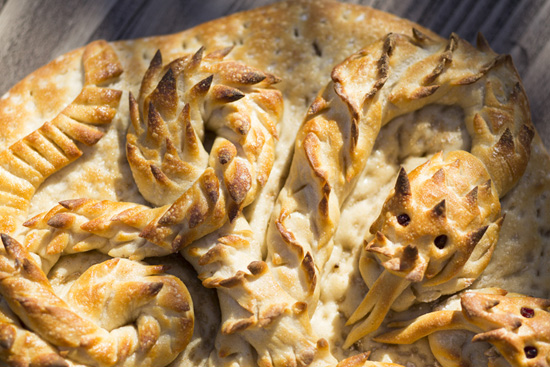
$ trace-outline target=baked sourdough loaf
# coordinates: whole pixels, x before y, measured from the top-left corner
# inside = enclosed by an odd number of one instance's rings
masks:
[[[526,96],[510,56],[495,54],[481,35],[474,47],[453,33],[447,40],[406,20],[362,6],[326,1],[290,0],[213,21],[177,34],[116,42],[97,41],[62,56],[22,80],[0,99],[0,224],[2,247],[0,254],[0,361],[11,366],[430,366],[549,366],[550,334],[548,253],[550,213],[550,159],[532,123]]]

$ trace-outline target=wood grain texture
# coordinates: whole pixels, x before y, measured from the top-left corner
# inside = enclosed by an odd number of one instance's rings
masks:
[[[0,63],[2,70],[0,81],[0,94],[4,93],[21,78],[61,54],[99,38],[110,40],[128,39],[177,32],[228,14],[272,3],[275,0],[164,0],[160,1],[144,0],[96,0],[92,1],[66,0],[0,0]],[[407,18],[431,29],[445,37],[454,32],[473,43],[478,32],[482,32],[496,52],[511,54],[522,78],[531,103],[533,119],[547,146],[550,146],[550,104],[546,100],[550,93],[550,73],[546,71],[550,64],[550,0],[464,0],[459,2],[431,0],[364,0],[350,2],[363,4]]]

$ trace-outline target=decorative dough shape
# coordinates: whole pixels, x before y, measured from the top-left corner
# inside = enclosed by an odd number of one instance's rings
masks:
[[[486,289],[488,290],[468,291],[464,292],[461,297],[461,310],[455,311],[449,310],[437,311],[423,315],[412,321],[389,324],[390,326],[401,328],[375,337],[378,341],[386,343],[411,343],[418,339],[438,331],[463,329],[476,333],[472,340],[474,342],[488,342],[496,347],[498,354],[490,356],[489,360],[498,359],[501,355],[513,366],[550,366],[550,300],[530,297],[524,295],[509,293],[501,289]],[[461,359],[447,345],[439,340],[443,335],[437,333],[430,337],[430,344],[435,355],[444,367],[454,367],[463,365]]]
[[[196,271],[201,285],[180,271],[173,272],[188,284],[196,321],[192,337],[187,329],[173,354],[162,353],[160,365],[183,366],[391,366],[390,361],[419,366],[436,364],[427,342],[421,340],[410,346],[384,346],[365,336],[347,349],[342,347],[352,328],[344,324],[379,277],[407,287],[392,305],[395,312],[375,312],[376,323],[410,318],[429,309],[430,305],[415,305],[467,287],[496,286],[544,295],[549,292],[547,263],[548,219],[550,215],[550,159],[531,125],[526,97],[509,57],[496,55],[480,37],[477,50],[454,35],[447,41],[411,22],[361,6],[324,1],[290,0],[201,25],[178,34],[110,43],[98,42],[63,56],[21,81],[0,102],[0,137],[8,149],[0,154],[5,180],[0,182],[1,228],[25,246],[36,278],[25,283],[43,292],[49,282],[60,305],[99,328],[95,308],[82,303],[92,283],[105,290],[127,275],[93,277],[116,263],[136,274],[150,268],[140,261],[162,265],[168,256],[173,269]],[[426,218],[426,211],[456,219],[464,228],[442,226],[458,239],[471,238],[447,249],[461,261],[447,263],[449,254],[426,247],[400,251],[390,225],[375,216],[396,210],[397,205],[383,204],[401,165],[419,177],[408,180],[414,199],[414,214]],[[17,287],[2,290],[9,302],[0,302],[0,359],[12,365],[74,365],[86,358],[83,350],[65,350],[36,325],[12,299]],[[151,323],[144,323],[142,349],[153,348]],[[440,182],[442,168],[448,185],[416,186],[416,182]],[[435,228],[415,228],[416,235],[436,237]],[[363,241],[371,223],[379,238]],[[456,170],[456,158],[469,169]],[[445,196],[432,199],[428,197],[433,190]],[[6,254],[7,269],[16,265]],[[404,189],[404,170],[397,188]],[[120,98],[120,90],[136,97]],[[187,294],[178,281],[178,294]],[[50,144],[57,150],[40,150]],[[105,316],[110,323],[116,311]]]

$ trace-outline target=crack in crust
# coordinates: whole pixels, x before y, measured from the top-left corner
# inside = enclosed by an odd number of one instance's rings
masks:
[[[144,197],[156,206],[172,204],[164,215],[151,223],[141,235],[148,240],[175,251],[196,239],[220,227],[227,219],[234,220],[243,207],[251,203],[267,180],[273,163],[274,141],[277,136],[276,125],[282,113],[282,95],[270,86],[280,80],[274,76],[238,62],[227,60],[231,47],[205,54],[202,48],[194,54],[183,56],[163,66],[160,51],[155,55],[143,79],[138,100],[130,96],[130,114],[132,123],[127,136],[127,155],[137,186]],[[203,146],[205,130],[211,130],[216,136],[210,154]]]
[[[413,320],[394,323],[388,325],[396,329],[377,336],[373,339],[382,343],[408,344],[426,336],[430,337],[430,345],[435,356],[444,367],[456,367],[464,365],[463,356],[456,352],[456,347],[444,342],[437,331],[450,330],[466,330],[476,333],[471,342],[486,341],[493,345],[498,353],[489,355],[489,365],[502,365],[496,361],[503,358],[514,366],[550,366],[550,300],[530,297],[519,294],[508,293],[501,289],[494,288],[472,291],[466,291],[461,295],[460,310],[449,310],[435,311],[421,316]]]

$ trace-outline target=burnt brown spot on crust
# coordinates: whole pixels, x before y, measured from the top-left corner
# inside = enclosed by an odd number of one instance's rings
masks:
[[[215,85],[212,89],[213,98],[217,101],[223,103],[229,103],[237,101],[246,95],[238,89],[222,85]]]
[[[469,249],[473,249],[481,239],[484,235],[488,228],[488,226],[485,226],[471,232],[467,235],[468,237],[466,247]]]
[[[247,267],[247,268],[254,276],[260,275],[268,271],[268,267],[266,263],[262,261],[252,261]]]
[[[188,222],[191,229],[196,227],[207,219],[208,208],[204,206],[200,203],[196,203],[190,208],[189,213],[189,218]]]
[[[417,247],[412,245],[407,245],[404,249],[402,256],[401,255],[399,270],[401,271],[405,271],[411,269],[415,265],[419,252]]]
[[[150,96],[150,100],[156,107],[159,112],[167,118],[174,118],[178,102],[178,97],[176,87],[176,79],[173,70],[169,69],[162,78],[157,87]]]
[[[89,201],[87,200],[89,199],[82,198],[80,199],[75,199],[60,201],[59,204],[65,208],[72,211],[80,207]]]
[[[73,224],[75,220],[75,216],[73,214],[65,213],[57,213],[51,218],[47,221],[47,225],[58,229],[68,228]]]
[[[238,332],[243,331],[254,325],[255,325],[255,321],[250,319],[242,319],[244,320],[240,320],[233,322],[227,322],[223,325],[222,329],[222,333],[228,335],[230,335]]]
[[[239,271],[235,274],[235,275],[228,278],[224,279],[219,282],[219,286],[227,288],[232,288],[242,284],[245,282],[244,273],[245,272]]]
[[[192,94],[198,96],[202,96],[206,94],[210,88],[211,87],[214,76],[215,75],[209,75],[211,76],[205,78],[197,83],[192,89]]]
[[[477,186],[475,186],[465,197],[467,205],[469,206],[473,206],[477,205],[478,201],[478,197],[479,187]]]
[[[250,189],[252,185],[252,178],[247,166],[243,163],[237,160],[234,166],[234,171],[231,176],[225,178],[226,187],[230,196],[236,203],[241,204],[245,200],[246,196]]]
[[[302,261],[301,266],[309,281],[310,285],[309,291],[312,292],[315,290],[317,280],[316,279],[316,271],[314,262],[313,257],[311,253],[307,252]]]
[[[152,174],[156,181],[162,184],[167,184],[171,181],[170,180],[164,173],[160,168],[153,164],[150,164],[150,167]]]
[[[229,143],[227,144],[226,144],[218,150],[218,159],[220,163],[220,164],[224,165],[231,162],[236,156],[237,154],[237,150],[236,148],[233,144]]]
[[[509,128],[507,128],[501,136],[499,140],[496,144],[494,148],[495,152],[499,153],[505,156],[513,154],[515,150],[514,139],[513,141],[513,136]]]
[[[437,85],[433,85],[431,86],[423,86],[416,89],[410,97],[414,100],[425,98],[430,96],[436,92],[439,88],[441,86]]]
[[[518,139],[520,143],[526,150],[528,155],[530,154],[530,146],[535,134],[534,129],[530,126],[529,126],[525,124],[521,127],[518,137]]]
[[[16,331],[14,326],[4,323],[0,323],[0,347],[5,349],[7,350],[11,349],[14,343],[16,335]]]
[[[204,266],[212,263],[223,257],[223,256],[226,252],[224,246],[220,244],[217,244],[210,249],[203,255],[199,257],[198,263],[199,265]]]
[[[431,213],[434,217],[439,218],[444,218],[446,215],[446,202],[444,198],[443,200],[442,200],[432,208]]]
[[[201,184],[203,189],[206,194],[206,196],[210,201],[213,204],[217,203],[220,197],[220,186],[219,181],[216,176],[212,169],[210,169],[205,171],[201,177]]]
[[[401,198],[407,198],[411,196],[412,194],[409,179],[406,172],[404,168],[402,167],[399,172],[397,180],[395,186],[395,196]]]
[[[283,305],[274,304],[269,306],[261,312],[258,324],[258,326],[263,328],[267,327],[272,324],[275,320],[283,314],[285,310],[285,306]]]
[[[228,206],[228,217],[230,222],[233,222],[238,216],[241,211],[241,206],[238,204],[234,202],[230,202]]]

